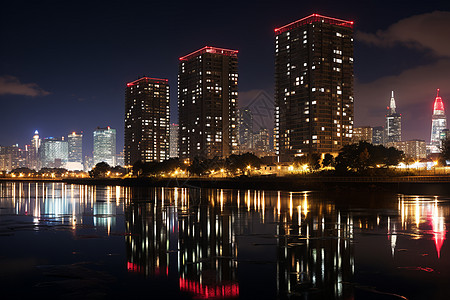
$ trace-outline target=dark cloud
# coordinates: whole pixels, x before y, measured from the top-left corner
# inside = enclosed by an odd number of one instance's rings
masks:
[[[433,11],[435,12],[418,15],[403,19],[392,25],[385,30],[378,30],[375,34],[360,32],[356,32],[356,39],[361,42],[382,47],[388,47],[400,44],[415,48],[431,50],[433,54],[439,57],[450,57],[450,28],[450,12],[444,11]]]
[[[0,95],[18,95],[35,97],[38,96],[45,96],[51,94],[41,88],[35,83],[21,83],[19,79],[13,76],[5,76],[0,77]]]

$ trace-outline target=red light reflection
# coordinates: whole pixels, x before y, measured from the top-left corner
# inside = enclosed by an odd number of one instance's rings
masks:
[[[236,283],[226,284],[213,286],[203,285],[197,282],[188,280],[183,278],[179,279],[180,290],[190,292],[196,294],[200,299],[217,298],[233,298],[239,296],[239,285]]]

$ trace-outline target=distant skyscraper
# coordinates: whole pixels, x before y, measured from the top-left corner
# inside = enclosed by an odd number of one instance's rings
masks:
[[[170,124],[170,158],[175,158],[179,156],[179,149],[178,145],[179,139],[179,125],[174,123]]]
[[[313,14],[309,16],[279,28],[275,29],[276,40],[275,57],[275,130],[274,134],[276,138],[275,149],[281,160],[292,160],[294,156],[299,156],[310,153],[336,153],[344,146],[351,142],[353,126],[353,22]]]
[[[414,159],[422,159],[426,158],[426,142],[422,140],[411,140],[409,141],[403,141],[393,142],[388,145],[388,146],[392,146],[396,148],[401,151],[403,151],[405,156]]]
[[[237,150],[237,123],[236,109],[238,94],[237,51],[212,47],[205,47],[190,54],[180,58],[179,67],[178,101],[179,117],[179,145],[180,157],[185,158],[204,157],[208,158],[219,157],[225,157]]]
[[[386,132],[385,137],[385,144],[401,141],[402,140],[401,135],[401,114],[396,113],[396,105],[394,97],[394,93],[392,90],[392,93],[390,101],[390,105],[388,108],[388,113],[386,116],[386,124],[385,128]]]
[[[40,139],[38,130],[36,130],[32,140],[31,139],[30,159],[30,168],[36,170],[40,169],[39,150],[39,149],[41,145],[41,139]]]
[[[93,133],[94,139],[94,150],[93,154],[94,166],[100,162],[105,162],[112,166],[116,166],[116,130],[112,129],[108,126],[109,127],[103,128],[98,127]]]
[[[127,84],[125,96],[125,134],[124,155],[125,165],[133,165],[136,161],[151,162],[153,161],[160,162],[169,158],[169,133],[170,111],[169,86],[167,79],[159,79],[144,77]]]
[[[42,167],[53,168],[64,168],[68,160],[68,143],[62,137],[61,139],[52,137],[48,137],[43,140],[41,145],[39,149],[39,154]]]
[[[75,163],[79,163],[81,167],[83,161],[82,146],[82,133],[79,133],[73,132],[68,135],[68,162]]]
[[[439,89],[437,89],[437,95],[435,99],[433,113],[432,118],[431,141],[431,153],[437,153],[441,152],[442,141],[443,137],[443,132],[447,127],[447,121],[445,113],[444,105],[443,104],[442,99],[439,95]]]
[[[370,143],[372,143],[373,135],[373,131],[372,127],[368,126],[363,126],[361,127],[354,127],[353,132],[352,143],[359,143],[360,141],[364,141]]]
[[[243,152],[252,151],[253,145],[253,116],[252,111],[248,108],[243,108],[238,110],[238,134],[239,148],[241,153]]]
[[[265,128],[261,128],[257,133],[254,133],[253,143],[253,151],[251,151],[255,153],[259,156],[265,156],[271,154],[270,141],[270,135],[269,131]]]
[[[375,145],[384,145],[385,139],[385,130],[383,126],[372,127],[372,144]]]

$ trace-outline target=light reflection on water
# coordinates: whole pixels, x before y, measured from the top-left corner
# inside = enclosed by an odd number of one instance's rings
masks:
[[[420,299],[420,294],[435,295],[436,299],[450,290],[439,282],[450,280],[450,274],[445,270],[449,265],[446,237],[450,207],[447,200],[436,197],[379,194],[377,199],[360,192],[355,199],[347,199],[347,194],[331,195],[314,192],[303,192],[170,188],[132,188],[128,187],[68,185],[62,183],[4,182],[0,184],[0,240],[23,227],[14,228],[10,220],[15,217],[30,218],[32,230],[38,233],[48,226],[64,225],[64,230],[72,232],[71,247],[80,247],[80,239],[91,225],[96,232],[95,239],[121,239],[126,249],[111,274],[126,283],[136,276],[147,281],[162,280],[176,284],[180,297],[208,298],[323,299],[389,299],[398,295],[411,299]],[[93,247],[81,250],[89,258],[121,251],[117,248],[103,254],[101,249]],[[115,287],[106,288],[105,295],[114,297]],[[419,287],[407,288],[405,282],[417,283]],[[436,279],[434,290],[428,290],[430,283]],[[426,287],[420,288],[422,282],[428,283]]]

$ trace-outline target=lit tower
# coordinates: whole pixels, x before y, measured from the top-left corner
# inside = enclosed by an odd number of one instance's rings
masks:
[[[38,170],[39,170],[40,167],[39,163],[39,159],[38,152],[41,145],[41,139],[40,139],[38,130],[36,130],[32,140],[31,141],[31,160],[31,169]]]
[[[238,94],[238,51],[206,46],[179,59],[178,90],[179,134],[179,154],[181,158],[193,159],[195,157],[204,157],[208,158],[221,157],[226,157],[236,152],[237,148],[237,116],[236,109]]]
[[[392,90],[392,93],[390,101],[390,105],[388,108],[388,113],[386,116],[386,124],[385,131],[386,129],[385,142],[389,143],[401,141],[401,114],[396,113],[396,105],[394,96],[394,92]]]
[[[353,22],[314,14],[286,25],[275,30],[275,150],[281,161],[290,161],[296,156],[301,156],[310,153],[337,153],[342,147],[351,143],[353,126]]]
[[[38,153],[39,148],[41,144],[41,139],[40,139],[38,130],[36,130],[32,140],[32,147],[35,149],[33,149],[36,154]]]
[[[125,104],[124,159],[126,165],[132,165],[138,161],[147,162],[160,162],[169,158],[169,136],[170,106],[169,87],[167,79],[162,79],[143,77],[135,81],[127,83],[125,95]]]
[[[445,111],[442,99],[439,95],[439,89],[437,89],[437,95],[435,99],[433,113],[432,118],[431,141],[431,153],[439,153],[442,145],[442,139],[441,135],[443,130],[447,128]]]

